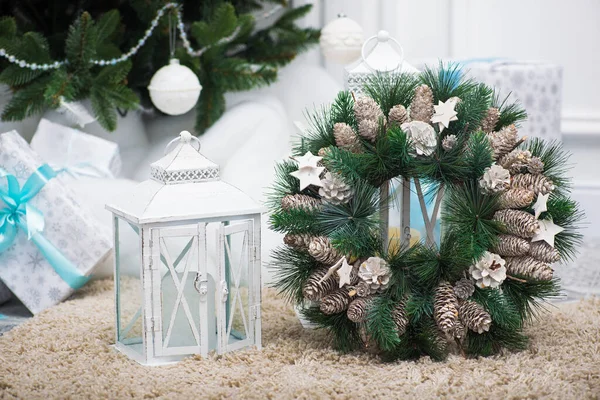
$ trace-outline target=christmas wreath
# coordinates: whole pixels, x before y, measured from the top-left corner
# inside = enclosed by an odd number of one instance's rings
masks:
[[[518,350],[528,345],[523,325],[538,316],[548,298],[559,295],[560,285],[550,264],[571,259],[581,238],[577,227],[583,215],[569,195],[569,180],[565,175],[568,156],[558,144],[518,137],[517,128],[527,115],[520,106],[498,98],[490,87],[465,78],[457,65],[442,65],[419,74],[374,74],[366,85],[362,98],[346,91],[340,92],[332,105],[310,114],[311,126],[293,150],[293,156],[276,165],[276,178],[269,197],[271,228],[285,234],[284,244],[273,252],[274,287],[300,307],[305,318],[331,332],[336,347],[344,352],[368,348],[390,360],[416,358],[426,354],[438,361],[455,349],[466,355],[491,355],[503,349]],[[401,239],[388,237],[387,216],[389,205],[400,196],[388,193],[389,182],[401,178],[405,189],[413,182],[423,209],[428,194],[438,195],[432,217],[423,214],[428,229],[427,239],[411,243],[405,226]],[[431,229],[441,209],[441,238],[436,240]]]

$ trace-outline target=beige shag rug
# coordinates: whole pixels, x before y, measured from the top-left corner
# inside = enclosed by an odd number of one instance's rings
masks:
[[[0,398],[43,399],[89,398],[95,399],[152,398],[176,399],[219,398],[338,398],[351,399],[374,398],[467,398],[471,399],[544,398],[569,399],[600,398],[600,299],[591,299],[575,304],[562,305],[528,330],[532,340],[528,351],[489,358],[469,359],[452,356],[445,362],[432,362],[428,357],[416,362],[381,363],[374,357],[363,354],[342,355],[330,349],[326,335],[322,331],[304,330],[297,321],[291,307],[267,289],[263,301],[263,351],[249,350],[207,359],[191,357],[177,364],[161,367],[142,367],[109,347],[114,343],[112,281],[93,282],[69,300],[47,311],[0,337]]]

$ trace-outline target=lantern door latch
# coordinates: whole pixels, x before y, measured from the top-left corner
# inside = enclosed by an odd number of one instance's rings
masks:
[[[224,303],[226,302],[228,298],[229,292],[226,281],[221,281],[221,288],[222,302]]]
[[[205,302],[208,291],[208,286],[207,281],[206,279],[202,279],[202,273],[197,273],[195,278],[194,281],[194,287],[196,291],[200,294],[200,300]]]

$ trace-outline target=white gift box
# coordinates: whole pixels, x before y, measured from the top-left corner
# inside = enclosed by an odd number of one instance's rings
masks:
[[[61,169],[76,176],[117,177],[121,171],[121,160],[119,154],[119,146],[115,143],[81,131],[77,129],[68,127],[42,118],[31,141],[31,148],[55,169]]]
[[[561,118],[562,84],[562,66],[543,62],[527,61],[495,60],[497,61],[460,61],[468,76],[495,88],[502,99],[510,94],[509,101],[513,102],[517,99],[526,110],[528,115],[527,121],[523,122],[519,132],[522,136],[534,136],[550,140],[562,138],[560,126]]]
[[[94,267],[111,254],[111,232],[105,225],[98,222],[76,199],[66,182],[64,174],[53,176],[45,170],[45,175],[40,172],[44,167],[44,162],[15,130],[0,135],[0,168],[18,181],[20,193],[27,191],[25,184],[32,175],[42,175],[47,179],[40,190],[27,200],[19,200],[22,224],[17,223],[14,238],[0,254],[0,278],[34,315],[64,300],[74,292],[75,288],[84,283],[85,277],[92,273]],[[29,228],[30,218],[35,215],[32,208],[25,209],[24,205],[35,208],[43,217],[43,227],[36,232]],[[5,200],[0,200],[0,214],[10,214],[9,222],[15,220],[17,213],[11,214],[11,208]],[[0,183],[0,188],[5,196],[9,186],[7,177],[3,177]],[[8,228],[6,219],[0,219],[0,233],[6,233]],[[45,248],[39,244],[45,242]],[[27,231],[22,227],[27,224]],[[63,263],[56,263],[57,258]],[[74,276],[78,279],[67,279]]]

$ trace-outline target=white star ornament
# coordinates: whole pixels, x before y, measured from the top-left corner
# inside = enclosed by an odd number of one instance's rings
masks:
[[[531,240],[532,242],[541,241],[543,240],[551,246],[554,247],[554,237],[565,229],[555,224],[554,224],[552,220],[538,220],[539,230],[534,236]]]
[[[438,124],[439,132],[443,132],[444,128],[448,128],[451,121],[455,121],[458,120],[457,116],[457,112],[455,111],[456,101],[452,100],[447,100],[446,102],[438,101],[438,105],[434,105],[434,110],[435,112],[430,121],[435,124],[436,123]]]

